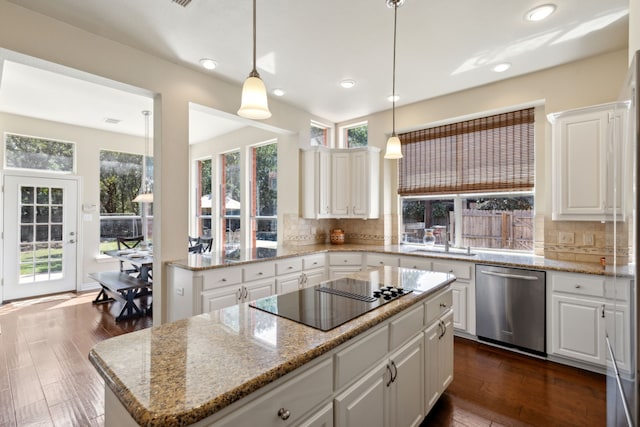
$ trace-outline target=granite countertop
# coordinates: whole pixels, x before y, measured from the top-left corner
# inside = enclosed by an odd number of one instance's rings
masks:
[[[419,252],[423,247],[416,245],[389,245],[383,246],[346,244],[342,245],[319,244],[315,245],[280,247],[272,254],[266,256],[254,250],[236,251],[234,259],[230,260],[216,251],[209,254],[191,254],[185,259],[168,262],[168,264],[188,270],[197,271],[264,261],[276,260],[291,257],[338,251],[381,253],[395,255],[407,255],[425,258],[454,260],[478,263],[486,263],[510,267],[562,271],[577,273],[605,275],[613,275],[614,271],[612,266],[603,267],[599,264],[591,263],[555,260],[529,254],[483,251],[472,251],[476,255],[469,256],[462,251],[458,252]],[[620,275],[633,275],[633,266],[629,265],[617,266],[616,273]]]
[[[350,275],[361,280],[378,281],[381,286],[388,285],[413,289],[412,293],[407,294],[338,327],[327,332],[323,332],[251,307],[246,303],[182,320],[112,338],[99,343],[89,352],[89,359],[135,421],[144,426],[160,425],[167,426],[191,424],[205,418],[323,354],[390,317],[423,300],[455,280],[451,274],[387,267],[381,267]]]

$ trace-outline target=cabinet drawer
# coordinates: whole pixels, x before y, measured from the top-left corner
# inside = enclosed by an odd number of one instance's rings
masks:
[[[394,321],[390,322],[389,329],[389,350],[392,351],[412,337],[419,333],[423,329],[424,313],[424,307],[421,303],[418,307]]]
[[[439,317],[444,313],[452,308],[453,301],[452,292],[450,288],[449,288],[443,292],[432,297],[426,303],[425,321],[425,325],[429,325],[433,321]]]
[[[275,276],[275,264],[271,262],[260,262],[255,264],[243,267],[244,273],[244,282]]]
[[[326,258],[325,254],[319,254],[317,255],[307,256],[303,258],[303,270],[307,270],[324,267],[326,262]]]
[[[604,276],[593,276],[578,274],[552,274],[552,288],[553,292],[562,292],[588,296],[603,297],[604,295]]]
[[[434,261],[432,269],[438,272],[451,273],[459,279],[465,279],[469,280],[471,277],[473,269],[473,265],[464,263],[443,262],[439,261]]]
[[[432,271],[432,261],[423,257],[415,256],[405,256],[400,259],[400,267],[416,269],[430,271]]]
[[[242,283],[242,269],[240,268],[227,267],[213,270],[206,271],[203,275],[203,290],[218,288],[224,286],[238,284]]]
[[[371,253],[366,255],[366,261],[368,266],[376,267],[381,266],[386,266],[399,267],[399,258],[395,256],[382,254],[375,254]]]
[[[615,299],[619,301],[630,301],[631,286],[632,287],[630,279],[618,278],[607,278],[605,282],[605,295],[608,300]]]
[[[276,262],[276,274],[281,275],[291,273],[298,272],[302,270],[302,258],[292,258],[290,259],[281,260]]]
[[[337,265],[335,266],[344,265],[362,265],[362,254],[344,253],[330,253],[329,256],[329,261],[330,265]]]
[[[384,326],[341,351],[335,355],[335,385],[337,390],[359,376],[367,370],[375,363],[387,354],[388,340],[388,328]]]
[[[331,359],[327,359],[316,366],[300,373],[297,371],[305,368],[303,367],[289,374],[295,376],[257,399],[241,407],[231,416],[223,418],[222,422],[215,425],[226,426],[272,426],[276,427],[296,424],[301,421],[302,417],[320,402],[324,401],[331,395],[333,386],[332,381],[332,368]],[[286,423],[281,419],[278,412],[281,408],[291,413]]]

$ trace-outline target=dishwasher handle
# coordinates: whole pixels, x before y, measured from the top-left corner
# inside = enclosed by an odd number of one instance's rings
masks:
[[[503,278],[517,279],[533,281],[537,281],[538,277],[534,276],[530,276],[513,274],[502,273],[485,270],[481,270],[481,273],[488,275],[495,276]]]

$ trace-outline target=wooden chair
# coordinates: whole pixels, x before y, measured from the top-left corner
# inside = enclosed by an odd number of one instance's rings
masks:
[[[139,246],[142,241],[144,240],[144,236],[125,237],[119,236],[116,237],[118,250],[129,249],[133,249]],[[120,271],[126,273],[135,273],[140,271],[134,266],[130,266],[133,268],[125,268],[123,261],[121,259],[120,264]]]

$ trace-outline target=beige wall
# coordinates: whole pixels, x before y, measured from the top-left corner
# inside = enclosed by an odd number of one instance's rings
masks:
[[[630,63],[636,51],[640,50],[640,0],[629,0],[629,7],[630,11],[629,16],[629,63]]]

